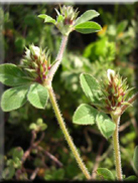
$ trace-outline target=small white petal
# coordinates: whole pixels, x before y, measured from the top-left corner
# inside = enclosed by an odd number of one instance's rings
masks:
[[[32,48],[37,56],[39,57],[40,55],[40,48],[37,46],[32,45]]]
[[[109,81],[111,81],[111,76],[114,77],[115,75],[115,71],[114,70],[108,69],[107,72],[107,76]]]
[[[26,57],[28,60],[31,59],[30,54],[30,50],[28,48],[25,53]]]

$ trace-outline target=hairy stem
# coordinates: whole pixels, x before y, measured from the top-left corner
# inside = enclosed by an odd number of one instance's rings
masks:
[[[115,124],[116,124],[116,128],[113,134],[113,142],[114,154],[115,162],[116,170],[117,178],[118,180],[122,180],[122,174],[121,159],[120,151],[119,140],[119,130],[120,116],[113,116],[112,114],[112,118]]]
[[[50,100],[56,116],[60,127],[68,144],[78,164],[83,173],[88,180],[92,179],[91,178],[91,177],[88,171],[81,158],[77,150],[77,149],[74,144],[71,137],[70,136],[65,124],[60,112],[59,107],[58,107],[54,92],[53,91],[52,87],[50,87],[48,88]]]
[[[50,70],[47,76],[47,78],[51,79],[49,80],[52,81],[55,74],[58,68],[61,63],[64,51],[67,43],[68,37],[69,36],[63,36],[62,39],[61,43],[60,48],[55,61],[56,61]]]

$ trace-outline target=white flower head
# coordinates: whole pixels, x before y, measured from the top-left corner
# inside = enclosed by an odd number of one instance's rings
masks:
[[[31,55],[37,55],[35,56],[40,57],[41,53],[41,49],[37,46],[32,45],[28,48],[30,49],[26,48],[25,55],[26,59],[31,60]]]
[[[37,46],[31,45],[31,50],[33,50],[36,56],[39,57],[41,53],[41,51],[39,47]]]
[[[108,69],[107,72],[107,76],[109,81],[111,81],[112,77],[113,79],[115,75],[115,71],[110,69]]]

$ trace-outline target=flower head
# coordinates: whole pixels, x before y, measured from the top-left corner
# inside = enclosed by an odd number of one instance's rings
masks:
[[[64,17],[65,18],[64,23],[67,24],[73,24],[73,21],[77,18],[78,14],[77,9],[75,11],[72,6],[65,6],[65,5],[62,7],[60,7],[60,11],[61,13]]]
[[[23,59],[22,60],[22,65],[27,72],[28,72],[30,76],[31,74],[31,77],[33,77],[35,81],[40,83],[42,84],[44,83],[48,72],[50,68],[50,61],[49,52],[45,53],[45,50],[43,50],[37,46],[31,45],[30,44],[29,48],[26,48],[25,54]]]
[[[26,47],[25,56],[27,59],[31,59],[32,56],[34,56],[38,58],[39,57],[41,53],[41,49],[37,46],[31,45],[28,50]]]
[[[55,9],[57,13],[57,20],[56,25],[58,29],[59,29],[62,34],[67,35],[72,31],[73,27],[74,24],[79,12],[76,10],[78,9],[74,10],[72,6],[67,6],[63,5],[65,6],[60,7],[60,11],[59,11],[56,9]]]
[[[105,112],[110,113],[120,109],[123,105],[128,105],[127,100],[128,94],[132,88],[130,89],[128,89],[128,87],[126,79],[123,80],[120,76],[121,75],[114,73],[116,72],[108,68],[107,73],[107,80],[106,78],[104,82],[102,82],[102,91],[103,95],[102,100],[104,104],[104,106],[102,107]]]

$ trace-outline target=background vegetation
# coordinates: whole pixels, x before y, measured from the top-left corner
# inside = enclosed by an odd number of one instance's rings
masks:
[[[99,167],[105,167],[109,169],[114,173],[114,164],[111,140],[107,141],[99,133],[96,126],[77,126],[72,123],[72,115],[78,105],[85,102],[90,103],[84,95],[80,86],[78,78],[80,73],[85,72],[89,73],[99,78],[103,76],[108,68],[113,69],[120,72],[123,77],[127,77],[130,86],[134,86],[138,91],[138,47],[137,43],[138,25],[137,21],[138,3],[125,5],[94,5],[90,4],[86,5],[72,4],[79,9],[80,14],[89,9],[96,9],[101,15],[94,19],[104,28],[100,32],[93,34],[83,35],[76,32],[71,33],[62,64],[54,79],[53,86],[56,92],[56,96],[68,128],[79,151],[88,168],[93,174],[93,178],[102,179],[102,177],[96,177],[96,169]],[[36,109],[27,103],[20,109],[4,114],[5,134],[4,140],[5,148],[4,158],[5,166],[3,173],[3,178],[8,179],[25,180],[29,179],[44,180],[81,180],[85,179],[78,167],[65,141],[62,133],[59,128],[50,104],[47,106],[46,110],[42,110]],[[4,62],[9,63],[19,64],[24,52],[24,47],[33,43],[43,48],[48,47],[51,51],[53,60],[57,54],[60,43],[61,36],[57,29],[52,25],[44,24],[42,19],[36,17],[40,14],[46,13],[55,18],[56,14],[54,8],[58,8],[58,4],[41,4],[37,5],[27,4],[18,4],[14,5],[3,5],[4,21],[4,31],[3,29],[5,57]],[[129,109],[122,115],[120,130],[120,139],[121,145],[123,173],[128,176],[137,174],[133,169],[132,160],[134,149],[138,142],[138,104],[136,103],[134,107]]]

